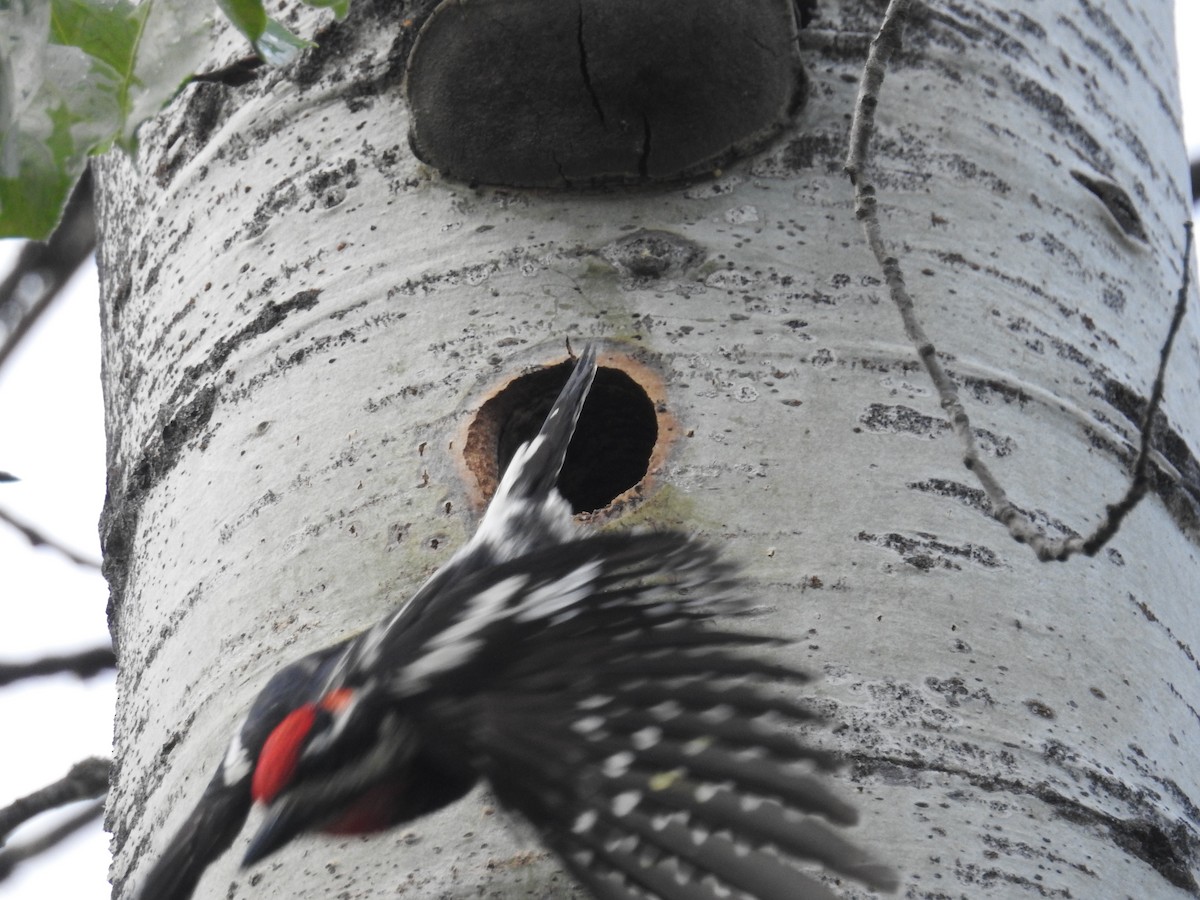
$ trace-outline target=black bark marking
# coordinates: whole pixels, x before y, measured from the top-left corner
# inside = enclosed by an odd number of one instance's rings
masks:
[[[245,342],[274,328],[294,311],[310,309],[316,305],[320,290],[305,290],[278,304],[268,301],[255,318],[232,335],[217,342],[205,362],[185,369],[170,398],[159,409],[156,426],[149,433],[138,460],[127,468],[118,467],[110,457],[107,495],[100,521],[101,542],[104,553],[103,571],[110,588],[108,611],[114,642],[119,641],[120,629],[113,620],[121,605],[139,519],[147,496],[160,481],[174,469],[186,448],[200,436],[210,421],[218,396],[217,375],[236,348]]]
[[[1200,892],[1200,887],[1190,872],[1200,858],[1200,842],[1185,820],[1171,820],[1155,805],[1153,797],[1143,792],[1135,792],[1114,778],[1071,767],[1067,770],[1073,775],[1083,775],[1095,791],[1131,807],[1132,816],[1124,818],[1101,811],[1055,790],[1045,781],[1027,784],[1017,780],[907,757],[890,757],[849,754],[856,778],[875,775],[893,782],[906,781],[917,783],[925,772],[957,777],[984,791],[1035,798],[1051,807],[1056,814],[1071,821],[1092,826],[1099,832],[1106,831],[1110,839],[1120,848],[1153,868],[1172,885],[1195,894]],[[1053,755],[1057,745],[1047,747],[1047,759],[1062,764]]]

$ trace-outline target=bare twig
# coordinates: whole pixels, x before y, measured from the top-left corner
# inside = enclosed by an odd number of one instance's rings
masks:
[[[1182,278],[1166,340],[1161,348],[1159,366],[1140,428],[1141,440],[1133,471],[1133,478],[1124,498],[1106,508],[1106,518],[1091,536],[1082,541],[1081,551],[1091,557],[1116,533],[1125,516],[1137,505],[1149,486],[1148,471],[1154,421],[1160,407],[1164,388],[1165,371],[1174,342],[1186,311],[1190,272],[1190,259],[1193,242],[1193,225],[1189,221],[1185,226],[1185,244],[1182,259]]]
[[[886,251],[878,216],[876,190],[864,175],[870,141],[874,131],[874,118],[888,61],[899,48],[903,24],[911,6],[911,0],[891,0],[879,31],[871,43],[853,115],[845,170],[855,188],[855,214],[862,224],[866,239],[884,274],[891,298],[900,314],[907,335],[934,384],[942,407],[962,444],[964,466],[976,475],[991,502],[994,516],[1005,525],[1016,542],[1028,543],[1039,559],[1063,561],[1076,554],[1094,555],[1116,532],[1125,516],[1145,494],[1153,423],[1161,402],[1166,365],[1186,307],[1192,232],[1188,224],[1184,252],[1182,282],[1168,334],[1161,349],[1158,370],[1141,429],[1141,442],[1130,487],[1120,502],[1107,507],[1106,518],[1089,537],[1050,538],[1010,501],[1004,490],[979,453],[968,416],[954,384],[937,358],[937,351],[921,325],[912,298],[907,289],[899,260]]]
[[[0,367],[4,363],[60,293],[66,282],[90,255],[95,246],[96,231],[92,194],[92,180],[89,168],[77,184],[64,211],[63,218],[47,242],[26,242],[12,271],[0,283],[0,321],[12,324],[0,347]],[[31,275],[41,278],[42,288],[36,300],[26,309],[19,300],[18,291],[23,281]]]
[[[76,564],[82,566],[99,570],[100,562],[93,558],[79,554],[52,538],[46,536],[32,526],[17,519],[5,510],[0,509],[0,522],[4,522],[21,533],[34,547],[45,546],[58,552]]]
[[[0,663],[0,687],[22,679],[63,673],[72,674],[84,679],[115,668],[115,654],[110,646],[92,648],[76,654],[60,656],[50,656],[24,663]]]
[[[4,881],[19,864],[52,848],[77,831],[100,817],[104,810],[105,802],[104,798],[100,798],[60,825],[39,838],[16,846],[0,850],[0,882]]]
[[[104,796],[108,790],[110,762],[104,759],[92,757],[75,764],[64,778],[15,801],[8,806],[0,809],[0,845],[4,844],[10,834],[18,827],[41,813],[76,801]]]

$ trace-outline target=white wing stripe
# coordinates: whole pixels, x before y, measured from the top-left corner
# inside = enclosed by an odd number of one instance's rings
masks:
[[[575,569],[563,577],[531,591],[519,609],[514,621],[521,623],[552,616],[556,613],[577,603],[588,596],[592,584],[601,568],[599,561],[593,561]]]
[[[228,786],[238,782],[248,777],[252,769],[253,761],[241,740],[241,732],[247,720],[244,716],[235,729],[220,770],[224,786]]]

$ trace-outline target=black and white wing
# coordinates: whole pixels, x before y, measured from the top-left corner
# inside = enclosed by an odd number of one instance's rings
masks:
[[[594,345],[586,346],[536,436],[519,447],[507,467],[477,531],[463,547],[422,585],[407,603],[358,638],[334,677],[337,682],[357,684],[369,679],[376,668],[392,666],[394,645],[404,642],[401,636],[414,630],[426,633],[439,628],[424,621],[431,617],[438,621],[457,611],[453,605],[464,597],[460,586],[496,566],[533,551],[558,545],[578,537],[570,506],[555,488],[572,436],[597,371],[597,355]]]
[[[590,537],[518,558],[453,588],[462,594],[440,608],[456,611],[398,638],[385,652],[398,663],[380,686],[397,708],[416,718],[425,742],[458,748],[488,780],[502,803],[527,817],[579,880],[599,898],[819,900],[836,896],[802,866],[815,864],[876,888],[894,889],[895,876],[830,826],[854,824],[857,813],[827,785],[833,759],[802,741],[796,729],[815,718],[796,698],[808,680],[803,673],[771,661],[761,650],[783,642],[712,623],[714,614],[739,610],[731,573],[711,546],[677,533],[614,533]]]

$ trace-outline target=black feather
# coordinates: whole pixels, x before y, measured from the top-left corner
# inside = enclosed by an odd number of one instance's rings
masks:
[[[146,900],[185,900],[190,897],[203,874],[211,862],[227,850],[243,826],[251,805],[249,778],[240,783],[226,785],[219,772],[210,782],[196,807],[175,834],[140,885],[138,895]]]
[[[542,497],[554,490],[574,431],[596,372],[596,345],[589,344],[582,351],[569,378],[556,399],[536,438],[528,445],[531,451],[518,472],[511,490],[512,495],[519,497]]]
[[[342,664],[331,677],[328,687],[361,685],[382,669],[393,668],[398,661],[413,658],[402,654],[415,652],[414,642],[442,631],[470,597],[462,585],[511,559],[538,547],[554,547],[574,536],[569,507],[554,489],[573,433],[596,372],[596,349],[590,344],[583,351],[535,439],[519,447],[484,518],[472,539],[418,589],[406,604],[362,635],[348,650]]]
[[[719,612],[739,611],[745,604],[728,595],[732,579],[712,548],[682,534],[602,534],[510,561],[459,586],[465,596],[443,626],[478,644],[470,657],[421,683],[423,727],[433,742],[468,746],[473,764],[488,778],[502,803],[524,814],[569,867],[598,897],[674,900],[735,895],[756,900],[812,900],[834,896],[799,867],[813,862],[883,890],[894,887],[894,876],[823,822],[853,824],[858,816],[814,770],[834,768],[834,757],[805,743],[796,730],[817,717],[793,697],[809,681],[805,674],[750,650],[779,646],[779,639],[721,629],[709,621]],[[501,584],[477,629],[465,626],[471,597],[482,594]],[[425,634],[413,645],[417,655],[442,646],[437,635]],[[401,689],[396,701],[412,715],[411,695]],[[553,600],[553,587],[564,586],[564,600]],[[588,572],[583,589],[571,573]],[[719,586],[712,596],[701,585]]]

